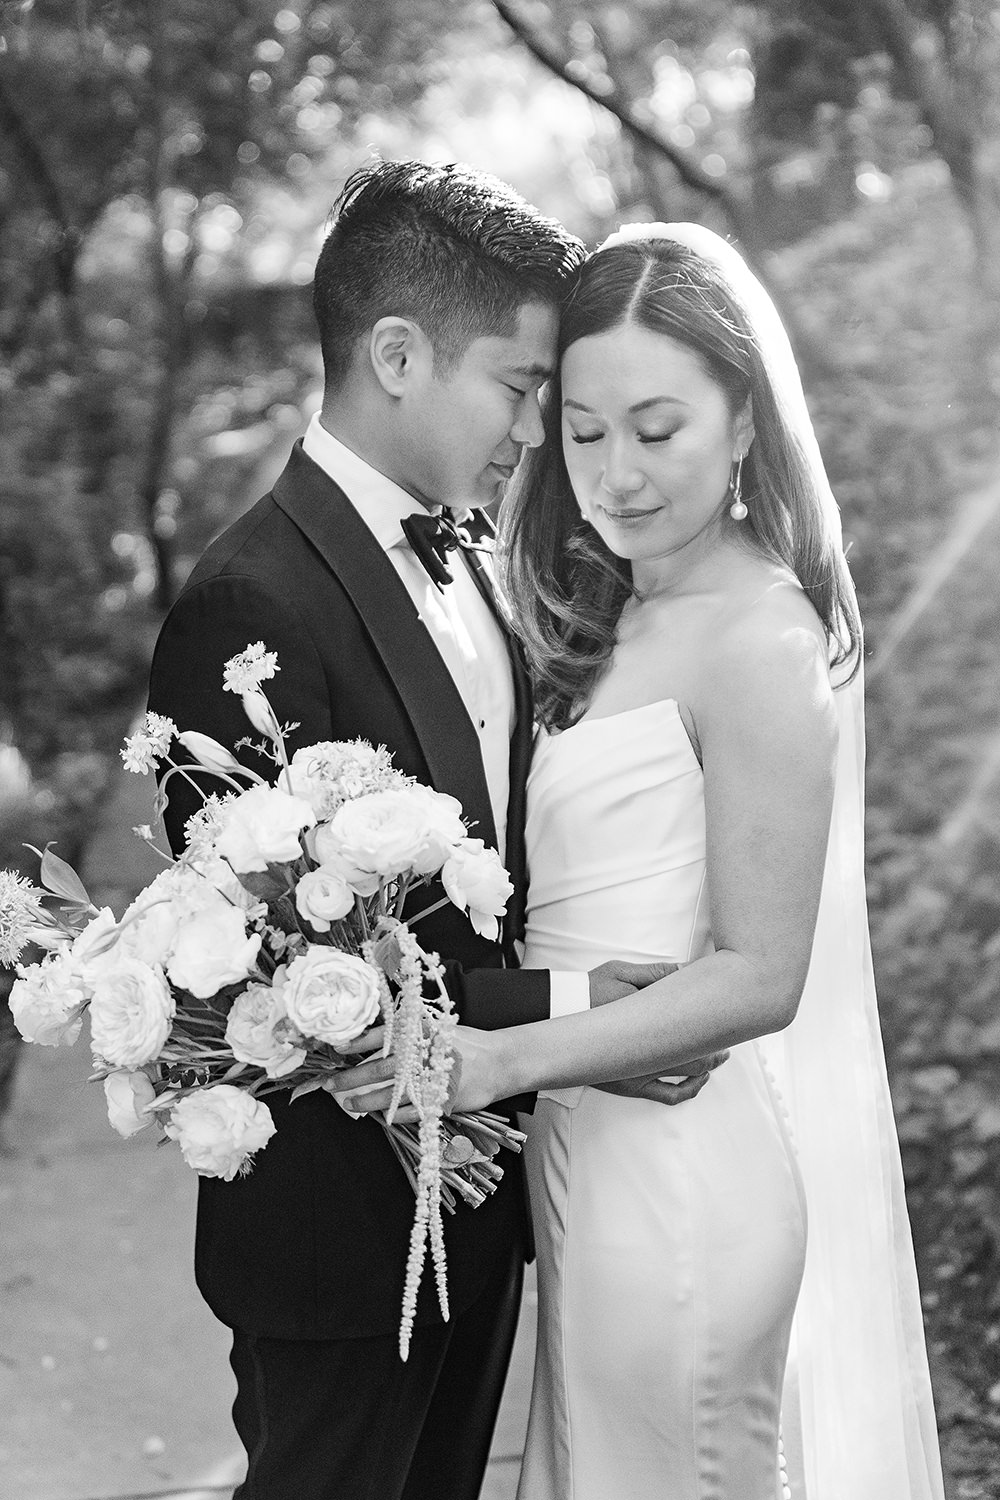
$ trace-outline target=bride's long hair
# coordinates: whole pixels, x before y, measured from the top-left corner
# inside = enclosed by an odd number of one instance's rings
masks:
[[[742,468],[743,494],[749,512],[738,533],[767,557],[791,569],[810,598],[828,635],[832,666],[847,664],[853,676],[861,659],[861,626],[829,494],[821,494],[815,467],[777,397],[756,330],[715,263],[672,238],[635,238],[602,248],[581,267],[564,308],[559,335],[559,359],[576,340],[632,322],[693,349],[722,390],[734,417],[751,398],[755,436]],[[526,458],[501,517],[499,554],[502,578],[533,674],[539,718],[550,729],[565,728],[583,713],[614,648],[618,618],[632,588],[630,563],[616,556],[579,512],[565,464],[561,434],[561,386],[558,372],[549,385],[544,408],[545,442]]]

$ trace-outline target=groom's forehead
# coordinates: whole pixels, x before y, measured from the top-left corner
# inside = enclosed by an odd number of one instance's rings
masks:
[[[488,335],[476,341],[483,356],[493,365],[511,376],[529,381],[543,380],[550,377],[555,368],[558,325],[558,314],[555,307],[546,303],[531,302],[520,305],[517,314],[517,323],[509,335]]]

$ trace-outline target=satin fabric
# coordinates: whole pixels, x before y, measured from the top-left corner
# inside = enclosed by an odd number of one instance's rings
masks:
[[[698,1098],[674,1110],[578,1088],[540,1096],[527,1151],[539,1262],[539,1340],[527,1451],[518,1500],[602,1500],[621,1493],[639,1500],[790,1500],[943,1500],[944,1493],[915,1265],[879,1026],[868,933],[863,866],[864,688],[860,676],[834,693],[840,733],[835,798],[812,961],[796,1019],[784,1032],[737,1048]],[[708,950],[701,774],[674,703],[667,701],[540,738],[529,786],[528,855],[532,870],[527,962],[590,967],[611,956],[692,962]],[[780,1374],[792,1305],[795,1310],[783,1387]],[[780,1390],[782,1445],[776,1450],[775,1391]],[[804,1272],[797,1302],[804,1217],[808,1222]]]
[[[778,1427],[783,1373],[805,1249],[805,1207],[784,1107],[756,1044],[738,1046],[698,1098],[677,1109],[580,1088],[540,1096],[530,1128],[527,1162],[538,1255],[539,1329],[529,1431],[517,1500],[774,1500],[782,1495]],[[534,966],[590,968],[612,957],[687,963],[709,952],[702,775],[676,706],[669,699],[540,738],[529,783],[528,851],[531,874],[526,962]]]

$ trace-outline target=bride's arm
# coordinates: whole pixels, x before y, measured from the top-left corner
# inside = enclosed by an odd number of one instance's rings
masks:
[[[777,631],[770,612],[762,619],[743,617],[738,631],[718,643],[700,678],[691,708],[704,769],[710,915],[715,951],[648,987],[600,1008],[562,1018],[484,1033],[459,1027],[453,1109],[476,1109],[496,1099],[539,1089],[681,1071],[683,1064],[786,1026],[794,1017],[808,968],[831,815],[836,747],[835,715],[823,649],[813,630],[790,619]]]

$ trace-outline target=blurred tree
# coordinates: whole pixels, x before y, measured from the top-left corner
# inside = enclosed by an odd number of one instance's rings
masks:
[[[632,145],[635,171],[653,208],[678,197],[678,183],[701,200],[701,218],[722,214],[727,227],[755,252],[847,213],[859,195],[883,195],[894,170],[931,155],[946,164],[957,201],[969,225],[980,279],[1000,276],[1000,85],[1000,25],[990,0],[770,0],[736,6],[719,0],[638,0],[628,5],[592,0],[493,0],[495,10],[541,63],[617,117]]]

